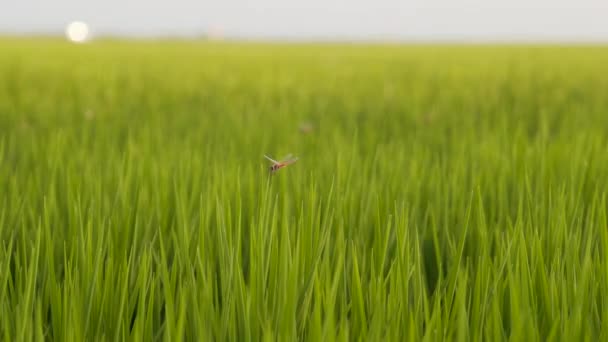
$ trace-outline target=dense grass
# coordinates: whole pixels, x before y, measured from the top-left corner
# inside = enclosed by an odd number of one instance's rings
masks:
[[[222,44],[175,42],[97,42],[78,46],[51,39],[0,39],[0,334],[4,340],[180,340],[427,340],[608,340],[608,133],[608,47],[510,47],[294,45]],[[294,152],[301,160],[270,178],[262,154],[278,156]],[[301,122],[312,122],[316,129],[309,135],[297,131]]]

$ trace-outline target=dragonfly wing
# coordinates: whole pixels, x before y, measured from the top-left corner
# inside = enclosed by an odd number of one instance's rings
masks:
[[[280,159],[281,161],[281,162],[285,163],[293,159],[293,153],[292,155],[291,153],[287,155]]]
[[[299,158],[295,157],[296,158],[292,157],[290,158],[285,160],[283,163],[287,165],[295,163]]]
[[[275,160],[271,158],[266,155],[263,156],[274,164],[278,164],[280,163]]]

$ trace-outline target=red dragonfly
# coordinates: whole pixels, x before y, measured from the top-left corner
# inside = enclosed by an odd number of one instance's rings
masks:
[[[272,164],[269,169],[272,174],[281,168],[285,167],[294,163],[298,160],[298,158],[294,158],[292,154],[289,154],[284,158],[280,161],[277,161],[273,159],[266,155],[263,156],[268,160],[273,163]]]

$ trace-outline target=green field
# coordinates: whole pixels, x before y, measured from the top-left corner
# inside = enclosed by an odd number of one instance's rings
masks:
[[[608,340],[608,47],[576,46],[482,46],[291,44],[96,41],[78,46],[51,39],[2,38],[0,42],[0,337],[7,341],[36,340],[75,341],[93,340],[242,341],[272,340],[459,341]],[[279,157],[292,152],[301,159],[270,177],[264,154]],[[315,128],[306,135],[298,129],[307,122]]]

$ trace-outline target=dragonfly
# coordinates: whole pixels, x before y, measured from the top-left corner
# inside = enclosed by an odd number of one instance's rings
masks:
[[[291,153],[279,161],[275,160],[266,155],[264,155],[265,158],[269,160],[272,164],[269,169],[270,173],[274,173],[280,169],[296,162],[298,159],[296,156],[295,159]]]
[[[314,131],[314,127],[312,123],[308,122],[303,122],[305,123],[301,123],[299,127],[300,132],[304,134],[309,134],[313,132]]]

